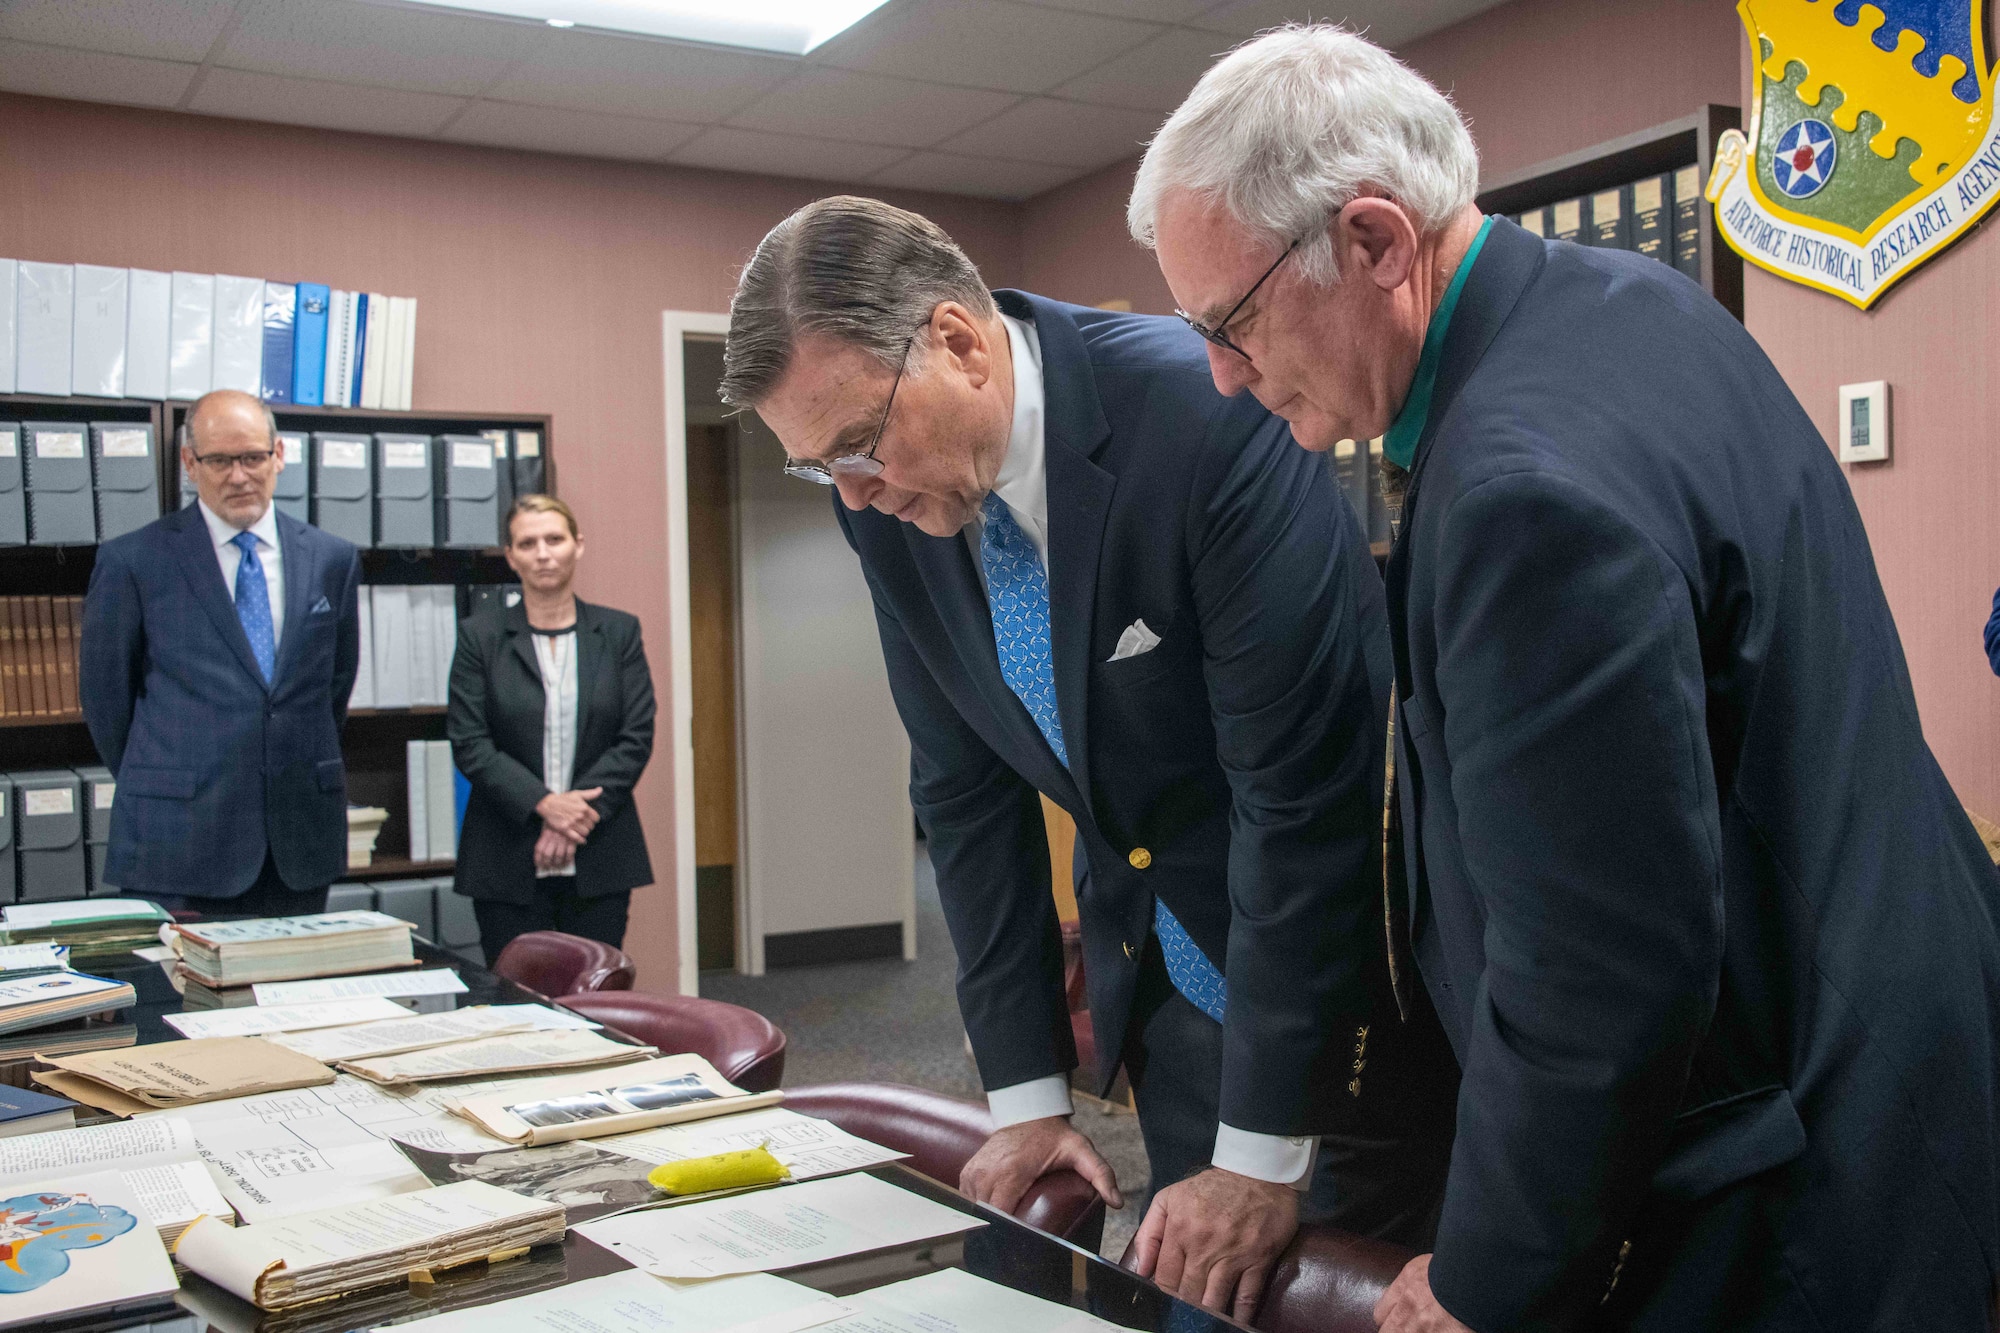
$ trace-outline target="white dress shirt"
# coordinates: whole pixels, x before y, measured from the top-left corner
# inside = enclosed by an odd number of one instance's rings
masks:
[[[546,788],[553,794],[570,790],[575,757],[578,704],[577,635],[574,629],[555,635],[530,628],[545,693],[544,744],[543,764]],[[536,878],[575,875],[574,855],[566,863],[549,870],[536,869]]]
[[[994,488],[1040,556],[1046,571],[1050,564],[1044,419],[1046,399],[1038,335],[1032,324],[1004,314],[1013,369],[1014,406],[1008,445]],[[1318,1146],[1318,1139],[1253,1133],[1219,1123],[1212,1164],[1244,1176],[1303,1189],[1309,1184]],[[988,1092],[989,1109],[997,1125],[1003,1127],[1040,1118],[1071,1115],[1073,1109],[1068,1081],[1064,1075],[1051,1075]],[[985,520],[981,510],[964,531],[984,588],[985,574],[981,542]]]
[[[261,517],[246,528],[256,536],[258,560],[264,573],[270,605],[274,651],[282,641],[285,607],[282,552],[278,542],[275,507],[268,504]],[[237,575],[243,552],[233,543],[240,529],[216,514],[201,500],[197,505],[211,535],[226,590],[233,605]]]

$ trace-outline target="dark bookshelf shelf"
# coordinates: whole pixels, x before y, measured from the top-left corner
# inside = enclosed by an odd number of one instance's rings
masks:
[[[1476,202],[1484,213],[1514,214],[1693,165],[1705,186],[1711,171],[1715,144],[1725,130],[1741,127],[1741,111],[1737,107],[1705,103],[1692,114],[1537,164],[1482,183]],[[1705,202],[1699,207],[1701,285],[1740,320],[1742,316],[1742,260],[1716,237],[1712,210]]]
[[[347,870],[338,882],[354,882],[396,877],[420,878],[441,876],[451,873],[455,866],[455,860],[412,861],[404,857],[377,857],[368,867]]]
[[[14,715],[0,716],[0,728],[42,727],[55,726],[81,726],[85,723],[81,712],[70,713],[66,712],[54,715]]]

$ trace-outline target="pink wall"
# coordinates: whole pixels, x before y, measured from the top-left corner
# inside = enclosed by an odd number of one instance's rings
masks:
[[[635,612],[642,619],[659,698],[669,699],[661,311],[725,311],[735,270],[764,232],[787,212],[837,186],[321,131],[0,94],[0,254],[17,258],[323,280],[333,286],[414,296],[420,302],[413,398],[417,409],[551,413],[561,487],[592,539],[578,582],[581,595]],[[636,795],[662,887],[636,896],[628,944],[648,989],[676,989],[671,718],[662,710],[654,760]],[[890,195],[947,226],[998,284],[1020,281],[1018,207],[943,196]]]
[[[1041,195],[1023,205],[1021,240],[1023,282],[1036,293],[1089,306],[1124,299],[1139,313],[1170,314],[1175,305],[1151,252],[1130,239],[1125,222],[1125,207],[1137,161],[1121,162]]]

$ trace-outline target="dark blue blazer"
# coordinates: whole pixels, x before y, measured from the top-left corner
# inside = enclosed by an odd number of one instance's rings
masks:
[[[1752,337],[1691,282],[1646,257],[1538,240],[1501,219],[1471,273],[1451,327],[1387,582],[1401,706],[1398,751],[1413,950],[1463,1067],[1455,1146],[1430,1281],[1443,1305],[1480,1333],[1609,1325],[1651,1329],[1985,1329],[2000,1241],[1999,956],[1995,870],[1925,742],[1901,646],[1846,479],[1819,434]]]
[[[352,544],[281,514],[276,517],[284,580],[285,610],[272,687],[266,688],[238,619],[198,506],[189,506],[99,547],[85,604],[81,654],[80,699],[99,754],[118,779],[105,877],[130,892],[234,897],[246,892],[261,871],[267,848],[285,882],[298,889],[326,885],[346,869],[345,784],[340,735],[357,669],[359,557]]]
[[[1001,291],[1001,309],[1036,324],[1044,367],[1053,666],[1070,768],[1060,763],[1000,673],[988,606],[964,537],[934,538],[881,512],[836,510],[872,589],[893,695],[912,742],[912,799],[925,831],[958,958],[960,1007],[988,1089],[1064,1072],[1075,1066],[1039,790],[1073,815],[1089,877],[1079,904],[1102,1083],[1115,1072],[1157,894],[1229,981],[1221,1118],[1246,1131],[1291,1134],[1332,1128],[1345,1111],[1354,1030],[1381,1014],[1388,977],[1381,923],[1380,804],[1388,664],[1380,575],[1322,460],[1297,448],[1284,424],[1249,399],[1225,400],[1214,391],[1201,340],[1178,321],[1085,309]],[[1111,662],[1122,631],[1141,617],[1163,640],[1151,653]]]

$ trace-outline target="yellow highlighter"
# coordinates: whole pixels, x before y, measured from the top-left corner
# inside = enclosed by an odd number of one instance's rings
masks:
[[[647,1176],[649,1182],[666,1193],[681,1196],[774,1183],[790,1178],[789,1169],[763,1146],[754,1148],[665,1163],[653,1169]]]

